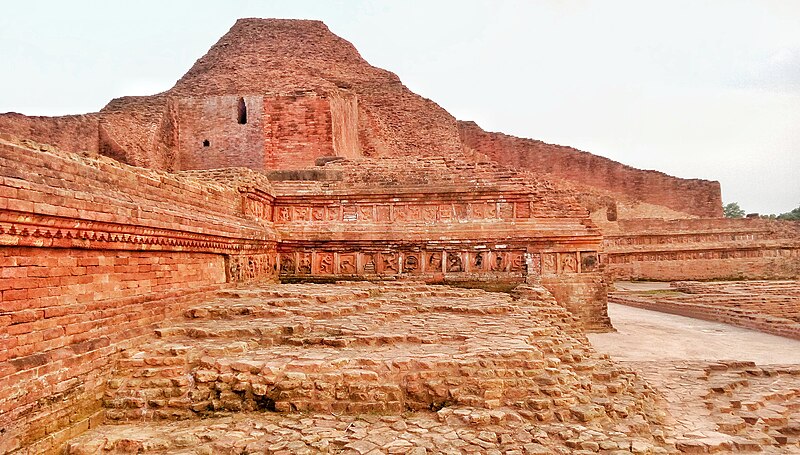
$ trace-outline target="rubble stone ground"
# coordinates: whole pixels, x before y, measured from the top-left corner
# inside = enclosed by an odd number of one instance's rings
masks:
[[[575,317],[558,305],[544,288],[523,286],[513,295],[404,282],[383,284],[357,283],[334,285],[295,284],[229,289],[186,310],[184,318],[161,326],[148,343],[123,352],[114,378],[109,381],[105,403],[107,424],[93,429],[68,443],[67,454],[117,453],[656,453],[675,452],[674,444],[662,423],[666,417],[663,399],[634,373],[593,350]]]
[[[650,385],[662,392],[667,401],[677,450],[689,453],[726,453],[738,451],[768,453],[800,453],[800,341],[766,334],[720,323],[705,321],[613,304],[609,304],[609,313],[618,331],[614,333],[588,335],[597,350],[608,353],[619,363],[640,372]],[[654,290],[660,286],[638,283],[624,288],[640,291]]]

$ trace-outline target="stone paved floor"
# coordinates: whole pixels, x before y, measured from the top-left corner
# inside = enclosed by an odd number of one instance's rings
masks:
[[[485,410],[465,408],[446,408],[436,412],[418,412],[399,415],[361,415],[240,413],[200,420],[187,420],[175,422],[151,422],[104,426],[83,435],[72,442],[66,452],[72,455],[107,453],[211,454],[305,454],[309,453],[378,454],[474,453],[479,454],[590,454],[594,453],[619,454],[665,454],[671,452],[648,438],[627,436],[623,431],[606,431],[582,425],[554,422],[546,424],[535,423],[511,410]]]

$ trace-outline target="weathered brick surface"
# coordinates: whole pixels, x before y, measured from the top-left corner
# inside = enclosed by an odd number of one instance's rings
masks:
[[[675,179],[655,172],[637,170],[578,151],[479,131],[405,88],[394,74],[369,66],[352,46],[315,21],[241,20],[171,90],[155,96],[118,98],[94,115],[34,119],[15,114],[0,115],[0,343],[0,451],[56,452],[64,442],[105,419],[147,418],[172,419],[255,409],[317,413],[301,426],[348,424],[342,436],[318,438],[334,451],[418,451],[430,447],[535,453],[627,450],[636,453],[662,453],[674,449],[659,427],[661,413],[655,395],[632,374],[587,347],[582,330],[609,330],[604,277],[651,278],[742,276],[798,276],[798,224],[700,219],[675,221],[626,219],[632,217],[685,218],[720,215],[719,186],[714,182]],[[200,450],[245,450],[230,439],[261,445],[288,431],[280,424],[263,432],[235,419],[226,419]],[[181,443],[161,445],[162,430],[147,427],[142,438],[97,431],[110,441],[102,447],[79,440],[71,451],[181,451]],[[382,420],[355,436],[347,432],[355,419],[319,415],[329,412],[398,414],[416,412],[414,419]],[[382,285],[262,287],[278,278],[288,281],[374,280]],[[506,289],[525,282],[514,296],[432,287],[399,279]],[[403,424],[457,434],[459,442],[408,436]],[[308,441],[293,440],[275,451],[319,450]],[[257,287],[207,294],[224,283],[256,283]],[[402,445],[389,446],[381,421],[391,425]],[[474,434],[464,425],[490,423],[499,427]],[[186,442],[197,435],[183,427]]]
[[[246,167],[255,169],[264,168],[265,164],[263,120],[264,122],[263,97],[250,95],[246,96],[229,95],[223,96],[196,98],[183,98],[177,100],[176,117],[180,127],[178,138],[178,160],[176,168],[181,170],[194,169],[213,169],[229,167]],[[239,101],[244,102],[247,115],[245,124],[238,124]]]
[[[757,365],[752,362],[740,361],[701,362],[695,361],[658,361],[654,362],[625,362],[630,366],[636,368],[649,383],[663,391],[671,413],[676,418],[675,447],[682,453],[762,453],[793,454],[800,452],[800,434],[798,430],[800,401],[800,369],[795,365]]]
[[[113,298],[123,293],[115,288],[134,287],[143,282],[126,273],[100,272],[69,277],[68,283],[78,280],[91,281],[83,289],[88,292],[61,304],[65,297],[64,290],[57,286],[15,289],[30,296],[23,300],[7,300],[5,290],[0,314],[7,318],[0,341],[4,347],[0,373],[0,428],[4,429],[0,442],[0,452],[30,449],[32,454],[54,451],[68,439],[83,431],[99,410],[100,401],[115,358],[121,347],[135,338],[151,331],[154,324],[180,311],[180,296],[192,295],[220,282],[219,270],[210,274],[203,258],[199,258],[196,269],[172,273],[149,293],[127,290],[125,298]],[[144,268],[144,263],[181,261],[181,268],[192,265],[191,254],[177,254],[174,258],[161,254],[152,255],[138,254],[137,267]],[[37,253],[31,256],[22,251],[15,252],[17,261],[32,260],[41,264],[44,253],[56,259],[63,259],[67,250],[32,249]],[[55,300],[51,297],[31,298],[30,293],[59,293]],[[105,263],[130,262],[130,258],[103,258]],[[97,259],[96,252],[86,254]],[[110,266],[96,266],[100,269]]]
[[[0,133],[12,134],[46,144],[50,144],[64,151],[77,152],[86,151],[99,152],[99,117],[95,114],[62,116],[58,117],[33,117],[15,113],[2,113],[0,117]]]

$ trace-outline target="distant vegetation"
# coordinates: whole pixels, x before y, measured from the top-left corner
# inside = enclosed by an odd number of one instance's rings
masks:
[[[800,205],[798,207],[788,212],[777,215],[772,214],[770,215],[762,215],[762,218],[776,219],[783,220],[800,220]]]
[[[745,212],[736,201],[723,205],[723,213],[726,218],[741,218],[745,217]],[[788,212],[776,215],[777,214],[760,215],[760,218],[768,219],[787,220],[800,220],[800,205],[798,207]]]
[[[740,207],[738,203],[734,202],[723,205],[723,213],[726,218],[743,218],[745,215],[745,211]]]

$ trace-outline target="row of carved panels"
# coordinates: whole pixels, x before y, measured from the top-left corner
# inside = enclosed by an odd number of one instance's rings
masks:
[[[279,252],[280,273],[286,275],[383,275],[437,273],[485,273],[551,274],[590,272],[596,270],[598,263],[597,252],[577,252],[532,254],[521,251],[410,251],[372,252],[349,252],[304,251],[300,252]]]
[[[262,280],[272,278],[277,276],[277,266],[278,262],[276,253],[268,253],[266,254],[238,255],[229,255],[227,258],[227,274],[229,282],[248,282]]]
[[[436,222],[500,219],[531,218],[531,201],[523,202],[472,202],[437,204],[408,204],[404,203],[378,204],[325,205],[307,206],[301,205],[295,206],[279,205],[274,208],[274,221],[279,223],[300,222],[402,222],[411,221]],[[247,199],[245,205],[245,214],[267,220],[273,220],[270,206],[265,202]]]
[[[800,257],[800,249],[748,249],[746,250],[693,251],[638,253],[607,254],[605,261],[609,264],[620,264],[636,262],[669,261],[704,260],[713,259],[739,259],[769,257]]]
[[[733,241],[751,241],[777,238],[776,236],[765,233],[749,233],[743,234],[721,233],[715,234],[686,234],[664,235],[636,236],[604,239],[605,246],[630,245],[667,244],[676,244]]]

